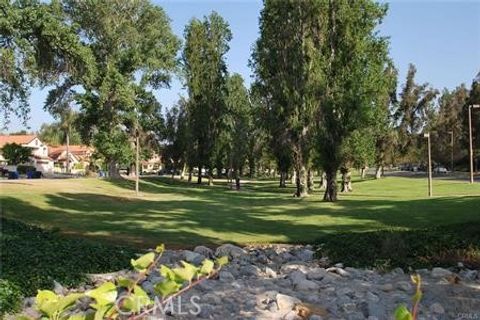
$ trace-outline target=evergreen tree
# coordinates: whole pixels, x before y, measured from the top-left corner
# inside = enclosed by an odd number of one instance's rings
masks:
[[[213,12],[202,20],[192,19],[185,29],[185,45],[182,58],[185,78],[189,96],[187,115],[189,129],[191,133],[191,147],[193,151],[189,159],[189,166],[199,168],[198,183],[202,182],[202,169],[207,169],[209,176],[209,184],[214,183],[212,174],[217,154],[218,142],[221,120],[226,108],[225,103],[227,71],[225,60],[225,56],[229,49],[229,42],[232,36],[227,23],[218,13]]]

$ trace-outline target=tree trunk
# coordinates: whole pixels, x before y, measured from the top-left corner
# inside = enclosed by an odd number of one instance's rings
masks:
[[[253,179],[255,176],[255,164],[254,160],[249,160],[249,175],[250,179]]]
[[[327,188],[327,180],[326,173],[323,171],[321,175],[320,185],[319,185],[321,190],[326,190]]]
[[[188,181],[190,184],[192,181],[193,174],[193,170],[190,166],[189,168]]]
[[[185,179],[186,169],[186,163],[184,163],[182,169],[180,179],[183,180]]]
[[[329,169],[325,171],[326,181],[326,187],[324,197],[324,201],[333,202],[337,201],[337,195],[336,174],[336,169]]]
[[[199,184],[199,186],[202,182],[202,166],[200,166],[198,167],[198,171],[197,184]]]
[[[120,175],[117,166],[116,160],[111,159],[111,160],[108,161],[108,172],[109,178],[120,178]]]
[[[361,178],[362,180],[366,178],[366,174],[367,168],[366,166],[364,167],[362,167],[361,170]]]
[[[313,173],[311,169],[308,169],[307,176],[307,184],[308,192],[313,192],[314,190],[314,177]]]
[[[382,176],[383,170],[382,166],[377,166],[375,174],[375,178],[378,179],[380,179]]]
[[[308,195],[307,188],[307,174],[305,166],[301,165],[298,167],[298,171],[296,175],[296,189],[295,196],[298,197],[303,197]]]
[[[287,173],[283,171],[280,171],[280,178],[279,187],[281,188],[285,188],[286,186]]]
[[[291,184],[295,184],[296,182],[296,177],[297,173],[294,168],[291,175]]]
[[[342,185],[341,192],[346,193],[350,192],[354,189],[352,189],[351,180],[351,173],[349,169],[348,168],[344,168],[342,171]]]
[[[238,169],[236,169],[234,170],[235,182],[235,187],[237,191],[240,190],[240,173]]]

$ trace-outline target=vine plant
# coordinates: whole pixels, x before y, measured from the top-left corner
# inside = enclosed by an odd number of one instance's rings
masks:
[[[395,320],[416,320],[417,318],[419,304],[422,297],[421,284],[421,279],[420,275],[416,274],[411,276],[411,281],[415,284],[416,288],[414,296],[412,298],[413,304],[412,311],[408,310],[406,306],[402,305],[397,308],[395,312]]]
[[[176,297],[195,286],[204,280],[216,276],[221,268],[228,263],[228,257],[221,257],[214,261],[206,259],[198,267],[181,260],[182,267],[170,268],[164,265],[157,266],[160,258],[165,250],[164,245],[158,245],[154,252],[150,252],[136,259],[131,259],[131,265],[138,273],[135,278],[120,277],[114,282],[105,282],[95,289],[89,290],[84,293],[74,293],[64,296],[59,295],[49,290],[39,290],[34,305],[41,315],[40,319],[63,320],[78,320],[123,319],[136,320],[145,318],[153,313],[159,306],[164,307]],[[164,279],[153,287],[160,300],[152,300],[139,284],[153,271],[158,271]],[[90,297],[94,302],[89,305],[96,310],[94,314],[75,312],[75,304],[81,297]],[[37,319],[23,315],[17,319],[28,320]]]

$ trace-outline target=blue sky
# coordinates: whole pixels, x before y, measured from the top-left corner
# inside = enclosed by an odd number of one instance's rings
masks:
[[[399,83],[402,85],[409,62],[417,66],[417,81],[428,82],[436,88],[454,88],[464,82],[469,86],[472,80],[480,70],[480,1],[396,1],[390,2],[388,14],[380,28],[382,34],[390,37],[390,53],[399,71]],[[215,10],[228,21],[233,34],[227,59],[229,71],[241,73],[248,84],[251,80],[251,71],[248,65],[252,45],[258,36],[258,19],[262,4],[259,0],[154,0],[154,2],[164,8],[172,21],[172,28],[179,37],[183,37],[184,27],[192,17],[201,17]],[[32,112],[28,123],[30,130],[37,131],[42,123],[52,121],[51,117],[42,109],[47,91],[34,88],[30,100]],[[175,103],[182,91],[180,81],[174,80],[170,89],[158,90],[155,94],[165,109]],[[17,131],[25,128],[20,121],[13,119],[8,131]]]

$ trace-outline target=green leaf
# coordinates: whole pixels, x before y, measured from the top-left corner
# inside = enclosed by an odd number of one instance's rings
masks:
[[[156,253],[160,254],[164,252],[165,248],[164,244],[160,244],[159,246],[158,244],[155,250]]]
[[[213,270],[214,266],[214,262],[208,259],[205,259],[202,263],[202,265],[199,272],[202,275],[209,275]]]
[[[218,266],[221,267],[227,264],[228,264],[229,260],[228,261],[228,256],[224,256],[222,257],[221,257],[217,259],[215,260],[217,261],[215,261]]]
[[[117,280],[117,284],[119,287],[130,288],[135,282],[131,279],[124,277],[119,277]]]
[[[156,284],[154,288],[155,292],[161,296],[163,298],[175,293],[181,288],[181,285],[174,281],[169,279],[162,282]]]
[[[395,320],[413,320],[413,318],[410,312],[405,305],[402,305],[396,308],[394,315],[395,316]]]
[[[65,309],[73,304],[80,298],[83,296],[84,296],[84,294],[78,293],[73,293],[59,299],[57,311],[60,312],[64,311]]]
[[[86,319],[86,315],[82,313],[79,313],[72,315],[67,319],[70,320],[84,320]]]
[[[142,310],[142,308],[149,306],[152,302],[151,300],[145,291],[139,286],[135,286],[131,296],[123,300],[123,303],[122,308],[124,308],[127,310],[134,312],[138,312]]]
[[[155,257],[155,253],[154,252],[150,252],[146,254],[135,260],[131,258],[131,264],[136,270],[140,272],[144,272],[154,261]]]
[[[95,289],[87,291],[86,295],[96,300],[96,304],[92,304],[92,308],[93,307],[98,310],[107,305],[113,304],[117,297],[117,289],[115,285],[111,282],[106,282],[99,287]]]
[[[36,298],[36,306],[38,310],[49,317],[53,317],[52,316],[56,311],[57,310],[59,297],[53,292],[49,290],[38,290],[38,292]]]
[[[176,282],[180,281],[176,275],[173,271],[173,270],[168,267],[162,264],[159,270],[160,274],[165,278]]]
[[[195,266],[188,263],[184,261],[181,261],[183,267],[179,268],[174,268],[173,271],[179,278],[185,281],[191,282],[198,270]]]
[[[112,315],[115,310],[111,305],[103,305],[105,306],[100,306],[95,313],[94,320],[103,320],[109,316]]]

